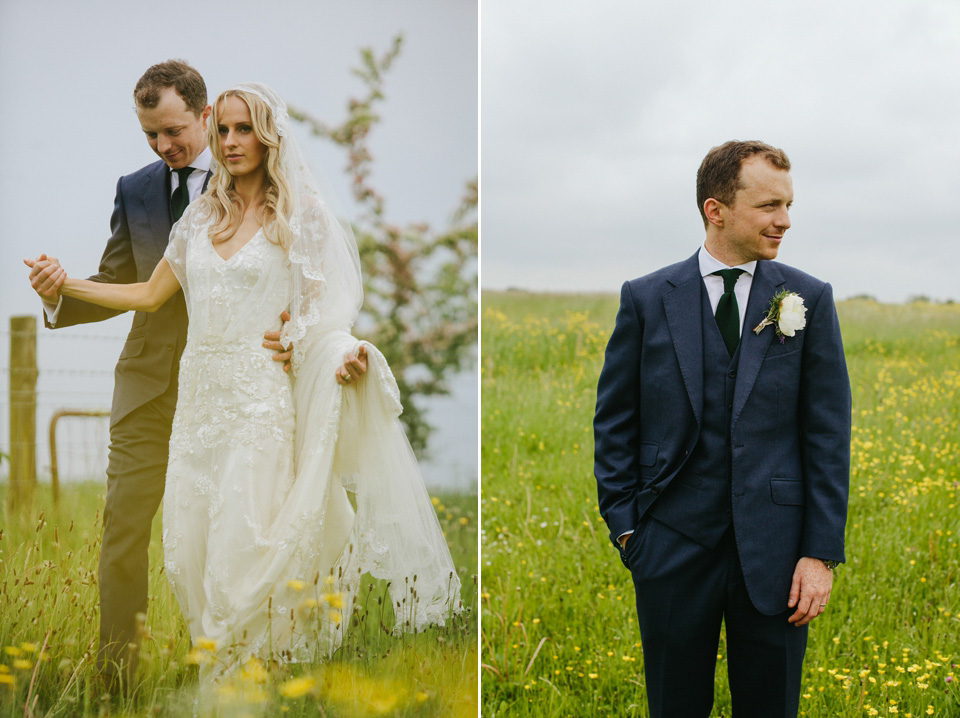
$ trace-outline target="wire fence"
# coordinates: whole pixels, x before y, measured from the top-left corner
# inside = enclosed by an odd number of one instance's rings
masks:
[[[52,465],[48,432],[52,416],[64,410],[87,411],[108,411],[111,407],[114,382],[114,367],[121,352],[131,320],[130,316],[119,316],[99,324],[62,328],[55,331],[45,330],[40,317],[36,335],[38,376],[36,396],[36,464],[38,482],[50,482]],[[435,427],[428,449],[430,456],[421,465],[427,485],[469,492],[476,491],[478,471],[477,432],[477,378],[475,372],[466,372],[453,378],[454,396],[432,397],[425,402],[429,422]],[[57,472],[61,483],[105,479],[109,441],[109,418],[63,417],[57,427]],[[0,452],[10,454],[10,345],[21,338],[10,331],[8,319],[0,333]],[[9,461],[0,460],[0,481],[9,477]]]
[[[49,435],[51,419],[62,411],[91,412],[108,412],[111,405],[113,388],[113,369],[125,339],[126,321],[121,320],[120,333],[91,331],[89,326],[63,329],[53,332],[42,329],[42,320],[38,320],[39,328],[36,334],[37,352],[36,429],[36,461],[38,482],[50,482],[53,465]],[[59,482],[104,480],[109,442],[109,416],[63,416],[58,420],[56,430],[56,467]],[[10,434],[10,414],[24,399],[10,398],[10,375],[19,368],[9,366],[10,347],[27,333],[10,331],[5,327],[0,333],[3,360],[0,366],[0,451],[9,455],[12,449]],[[0,460],[0,479],[8,478],[9,462]]]

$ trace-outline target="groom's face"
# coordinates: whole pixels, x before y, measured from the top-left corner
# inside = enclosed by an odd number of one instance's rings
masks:
[[[793,201],[793,190],[790,172],[775,167],[761,156],[755,156],[743,161],[740,173],[740,186],[731,205],[723,207],[722,241],[728,253],[738,264],[761,259],[775,259],[786,230],[790,227],[789,210]]]
[[[143,131],[151,148],[171,169],[179,169],[190,165],[207,145],[206,124],[211,109],[208,105],[199,116],[189,109],[184,101],[172,86],[161,90],[159,103],[153,108],[137,107],[137,114]]]

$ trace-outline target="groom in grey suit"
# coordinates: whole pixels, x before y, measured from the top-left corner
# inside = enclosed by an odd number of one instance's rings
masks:
[[[691,258],[623,284],[620,307],[599,382],[595,424],[595,467],[600,509],[622,561],[632,573],[643,647],[647,696],[652,717],[708,718],[713,704],[715,667],[721,623],[725,624],[729,682],[735,718],[797,716],[808,623],[828,608],[834,567],[844,560],[844,532],[848,495],[851,394],[831,285],[774,260],[788,227],[793,192],[786,153],[763,143],[731,141],[710,150],[697,175],[697,199],[706,230],[705,243]]]
[[[179,360],[186,341],[187,317],[183,294],[179,292],[154,313],[136,312],[116,368],[107,474],[108,482],[99,570],[101,622],[98,664],[111,690],[130,689],[135,678],[139,641],[137,616],[147,612],[148,561],[147,554],[153,518],[162,499],[172,420],[176,401]],[[138,120],[149,144],[160,160],[118,180],[110,236],[94,281],[127,283],[147,281],[164,252],[173,223],[179,218],[187,204],[201,194],[210,177],[211,154],[207,146],[207,119],[211,110],[204,81],[196,70],[183,61],[174,60],[151,66],[138,81],[134,93]],[[31,284],[43,299],[47,327],[56,328],[104,320],[121,312],[57,295],[65,275],[56,260],[42,255],[30,271]],[[274,360],[287,361],[290,355],[279,345],[279,332],[266,333],[264,346],[276,350]]]

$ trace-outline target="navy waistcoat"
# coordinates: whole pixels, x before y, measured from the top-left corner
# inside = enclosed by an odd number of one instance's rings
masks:
[[[705,287],[701,286],[701,307],[703,334],[703,409],[699,437],[693,450],[676,477],[649,510],[651,516],[704,546],[715,547],[731,523],[731,473],[730,436],[734,391],[740,351],[739,346],[731,358],[724,343],[711,308]]]

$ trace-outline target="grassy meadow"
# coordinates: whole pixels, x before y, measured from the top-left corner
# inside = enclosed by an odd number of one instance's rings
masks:
[[[134,695],[126,698],[104,696],[95,669],[99,624],[97,572],[105,484],[90,483],[63,486],[59,507],[51,504],[48,487],[38,487],[35,509],[23,517],[4,516],[0,536],[0,717],[113,716],[194,716],[198,665],[210,658],[204,646],[193,646],[162,569],[159,516],[150,547],[149,610],[143,630],[138,681]],[[329,613],[323,586],[303,586],[304,595],[320,597],[324,620],[350,620],[343,644],[330,662],[290,667],[250,661],[233,680],[221,686],[211,701],[201,703],[199,715],[246,716],[443,716],[477,716],[477,495],[447,494],[433,499],[462,583],[461,599],[466,610],[442,628],[431,628],[417,635],[390,636],[393,618],[389,596],[384,602],[385,584],[368,582],[361,588],[352,616],[342,618]]]
[[[603,352],[619,306],[617,296],[485,293],[482,317],[481,640],[481,716],[646,716],[642,654],[631,579],[611,545],[598,510],[592,460],[592,421]],[[801,715],[823,717],[883,716],[956,718],[960,713],[960,547],[960,305],[884,305],[865,299],[840,302],[839,311],[853,391],[852,475],[847,537],[847,564],[838,568],[829,609],[812,623],[805,663]],[[714,716],[731,716],[722,637],[718,659]]]

